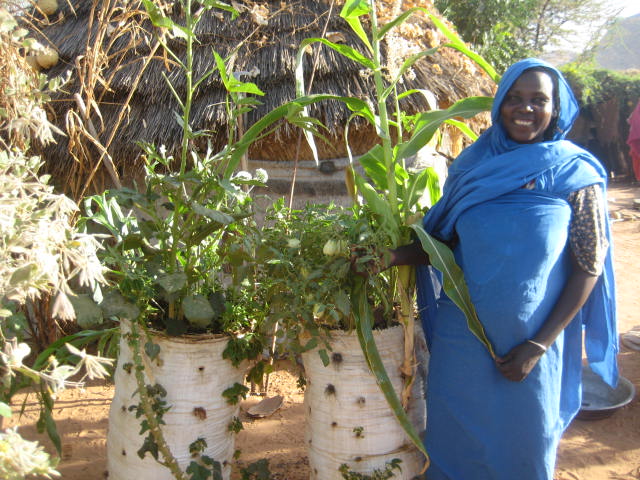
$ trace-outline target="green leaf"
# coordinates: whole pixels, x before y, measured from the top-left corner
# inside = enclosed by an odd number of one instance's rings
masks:
[[[428,50],[422,51],[415,54],[406,59],[393,80],[390,84],[384,91],[381,95],[382,99],[386,99],[394,90],[397,84],[405,73],[413,66],[416,62],[424,57],[429,56],[434,54],[438,51],[438,47],[436,47]]]
[[[429,13],[429,15],[435,26],[452,42],[445,45],[456,49],[476,62],[492,79],[496,83],[498,83],[500,79],[499,75],[493,68],[483,57],[469,49],[461,38],[454,32],[449,29],[443,21],[436,16]]]
[[[356,173],[354,177],[358,189],[373,212],[379,217],[381,226],[388,235],[394,239],[394,244],[398,242],[399,220],[392,210],[390,204],[384,196],[384,193],[379,193],[359,175]]]
[[[182,335],[186,333],[188,329],[187,323],[176,318],[170,317],[165,318],[166,331],[167,335],[172,336],[178,336]]]
[[[422,247],[428,255],[432,266],[439,270],[443,275],[443,288],[447,295],[460,309],[464,314],[467,320],[467,325],[470,330],[485,346],[489,352],[492,358],[496,357],[492,346],[478,317],[470,296],[462,271],[455,261],[453,253],[445,244],[437,240],[426,232],[420,224],[414,224],[410,226],[416,233],[421,243]]]
[[[373,182],[378,190],[387,190],[388,187],[387,182],[386,167],[384,159],[384,152],[383,147],[379,144],[377,144],[358,159],[358,163],[362,166],[366,174]]]
[[[8,283],[12,286],[17,286],[20,284],[29,282],[33,278],[36,273],[38,268],[35,263],[30,263],[16,269],[12,274]]]
[[[327,352],[326,349],[320,349],[318,352],[319,355],[324,366],[326,367],[330,364],[330,360]]]
[[[376,345],[372,330],[373,318],[366,291],[366,279],[358,276],[355,280],[352,296],[357,335],[365,358],[372,374],[373,374],[380,389],[397,419],[411,441],[419,451],[423,453],[428,462],[429,457],[421,439],[407,415],[397,395],[389,378]]]
[[[185,472],[191,476],[189,476],[190,480],[208,480],[211,478],[212,474],[211,470],[206,467],[201,465],[195,461],[191,461]]]
[[[232,216],[220,211],[211,209],[203,206],[194,201],[195,202],[191,202],[191,207],[194,212],[199,215],[205,216],[218,223],[223,225],[227,225],[231,224],[235,220]]]
[[[470,139],[475,142],[478,138],[478,135],[465,123],[457,120],[449,119],[444,122],[457,128]]]
[[[225,170],[224,177],[229,178],[233,175],[242,157],[253,143],[259,138],[263,132],[282,119],[286,119],[293,122],[303,114],[306,106],[326,100],[334,100],[343,102],[350,110],[367,119],[373,124],[374,120],[374,115],[367,103],[362,100],[356,98],[322,94],[314,95],[302,96],[275,109],[262,117],[252,125],[238,141],[235,145],[231,153],[231,158]],[[315,143],[311,135],[307,139],[315,148]]]
[[[120,292],[114,290],[110,290],[103,296],[103,300],[100,304],[104,316],[108,318],[114,316],[122,319],[135,320],[140,314],[140,309],[133,303],[125,299]]]
[[[239,13],[233,6],[218,0],[198,0],[201,4],[207,8],[214,8],[226,11],[232,13],[232,20],[238,17]]]
[[[37,423],[38,425],[38,430],[41,432],[46,430],[47,434],[51,440],[57,451],[58,455],[62,455],[61,439],[57,431],[57,428],[49,406],[45,406],[41,411],[41,415]]]
[[[178,38],[187,39],[191,36],[193,36],[193,32],[189,30],[189,29],[178,24],[174,23],[171,28],[171,31],[173,36]]]
[[[345,57],[350,59],[369,69],[375,69],[375,63],[369,58],[365,56],[353,48],[347,45],[334,43],[324,38],[307,38],[302,41],[299,48],[299,53],[304,54],[307,46],[316,43],[321,43],[336,51]],[[304,64],[300,61],[300,65]]]
[[[402,23],[412,15],[418,11],[423,11],[428,14],[428,12],[425,8],[419,7],[414,7],[405,11],[391,21],[387,23],[380,29],[379,34],[380,39],[390,30],[396,26]]]
[[[411,174],[407,184],[407,190],[405,195],[403,195],[404,211],[408,212],[412,211],[412,207],[417,204],[418,200],[420,199],[430,183],[435,185],[438,189],[439,193],[439,180],[436,172],[432,167],[428,167],[414,174]],[[432,205],[436,202],[430,197],[431,205]]]
[[[11,407],[7,404],[3,402],[0,402],[0,416],[7,418],[9,418],[12,416],[12,412]]]
[[[340,16],[349,24],[352,29],[368,48],[373,53],[373,48],[360,21],[359,16],[368,15],[371,11],[371,7],[368,0],[347,0],[341,11]]]
[[[144,346],[144,348],[145,354],[150,358],[148,359],[154,360],[159,354],[161,349],[159,345],[154,343],[151,341],[147,341]]]
[[[122,241],[122,249],[126,251],[127,250],[131,250],[139,248],[142,248],[143,244],[143,236],[139,233],[132,233],[125,236]]]
[[[430,141],[437,130],[445,121],[456,117],[470,118],[484,111],[490,110],[493,100],[491,97],[470,97],[460,100],[446,110],[436,110],[427,112],[418,116],[411,138],[406,142],[399,145],[398,159],[407,158],[415,154]]]
[[[191,324],[199,328],[205,328],[211,324],[215,316],[215,312],[212,307],[208,299],[202,295],[191,295],[184,298],[182,304],[183,312],[185,317],[189,322]]]
[[[244,385],[240,384],[236,382],[233,386],[228,388],[222,392],[222,395],[226,400],[229,405],[234,405],[238,403],[241,398],[246,399],[246,396],[250,389]]]
[[[175,273],[171,274],[167,274],[161,275],[156,278],[155,282],[159,285],[168,293],[174,293],[179,291],[185,286],[187,282],[187,278],[186,274],[182,273]]]
[[[167,28],[171,29],[175,26],[174,22],[168,17],[164,15],[161,9],[151,0],[143,0],[143,3],[149,17],[154,26],[163,28]]]
[[[84,294],[79,295],[70,295],[68,296],[74,309],[78,326],[84,329],[89,329],[101,325],[104,321],[102,308],[88,295]]]

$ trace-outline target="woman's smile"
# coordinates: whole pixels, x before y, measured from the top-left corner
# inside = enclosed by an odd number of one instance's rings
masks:
[[[502,123],[511,139],[520,143],[535,143],[543,140],[545,131],[550,125],[553,115],[553,81],[547,73],[539,71],[530,71],[523,74],[514,84],[507,94],[500,108]]]

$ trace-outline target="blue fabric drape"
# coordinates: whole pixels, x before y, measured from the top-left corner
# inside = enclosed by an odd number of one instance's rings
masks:
[[[512,66],[505,74],[497,91],[492,112],[493,125],[470,147],[463,152],[451,166],[442,198],[424,217],[424,230],[446,242],[458,238],[454,254],[464,273],[476,310],[499,356],[531,337],[546,319],[571,272],[567,240],[571,211],[566,199],[569,193],[593,183],[606,188],[606,172],[592,155],[564,139],[579,111],[571,90],[557,70],[538,59],[527,59]],[[603,272],[587,303],[523,383],[514,383],[502,378],[482,344],[469,332],[463,314],[444,294],[440,295],[429,268],[418,269],[418,304],[432,354],[427,385],[428,413],[426,444],[433,463],[426,478],[460,480],[552,479],[558,439],[580,407],[582,332],[584,326],[586,351],[591,367],[610,385],[617,383],[617,340],[612,257],[609,249]],[[533,144],[520,144],[510,140],[500,122],[499,106],[514,82],[525,70],[542,66],[557,76],[560,102],[560,115],[553,140]],[[534,190],[521,188],[535,178]]]

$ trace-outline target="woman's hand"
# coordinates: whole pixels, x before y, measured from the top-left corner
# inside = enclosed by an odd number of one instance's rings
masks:
[[[524,342],[511,349],[504,357],[496,357],[495,361],[498,369],[504,377],[511,381],[518,382],[523,381],[533,369],[536,365],[538,361],[545,352],[538,345],[528,342]]]
[[[392,250],[385,250],[381,252],[372,252],[363,247],[355,246],[357,247],[352,247],[350,261],[352,270],[357,276],[368,277],[372,275],[376,275],[381,272],[393,266],[393,259],[394,255]]]

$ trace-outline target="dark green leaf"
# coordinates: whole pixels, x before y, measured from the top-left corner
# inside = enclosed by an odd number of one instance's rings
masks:
[[[175,318],[168,317],[164,320],[165,322],[167,335],[172,336],[179,336],[184,334],[187,332],[188,326],[186,322],[179,320]]]
[[[443,288],[449,298],[459,307],[466,317],[468,326],[470,330],[485,346],[489,352],[492,358],[496,357],[492,346],[478,317],[470,296],[462,271],[455,261],[453,253],[447,246],[430,235],[419,224],[415,224],[410,226],[416,233],[420,241],[423,248],[428,255],[432,266],[438,269],[443,275]]]
[[[147,341],[144,346],[144,350],[146,355],[150,358],[149,359],[153,360],[159,355],[160,351],[160,345],[156,344],[151,341]]]
[[[215,316],[215,313],[208,299],[202,295],[190,295],[183,298],[182,306],[184,315],[191,325],[203,329],[210,326]]]
[[[419,451],[423,453],[427,461],[429,457],[422,441],[404,410],[389,378],[376,345],[372,330],[373,316],[369,304],[366,291],[366,279],[358,276],[355,281],[352,297],[354,304],[354,315],[356,319],[356,330],[363,353],[370,369],[375,378],[393,413],[411,441]]]
[[[76,317],[76,321],[81,329],[87,329],[96,327],[104,323],[103,312],[99,305],[88,295],[84,294],[79,295],[69,295],[69,299],[73,307]]]
[[[372,148],[358,159],[358,163],[362,166],[366,174],[374,183],[377,189],[382,191],[387,190],[387,183],[386,168],[384,158],[384,152],[382,146],[378,144]]]
[[[186,274],[182,273],[175,273],[173,274],[164,274],[157,277],[155,282],[159,285],[168,293],[174,293],[179,291],[185,286],[187,282],[187,278]]]
[[[326,367],[330,364],[330,360],[327,352],[326,349],[320,349],[318,352],[319,355],[324,366]]]

